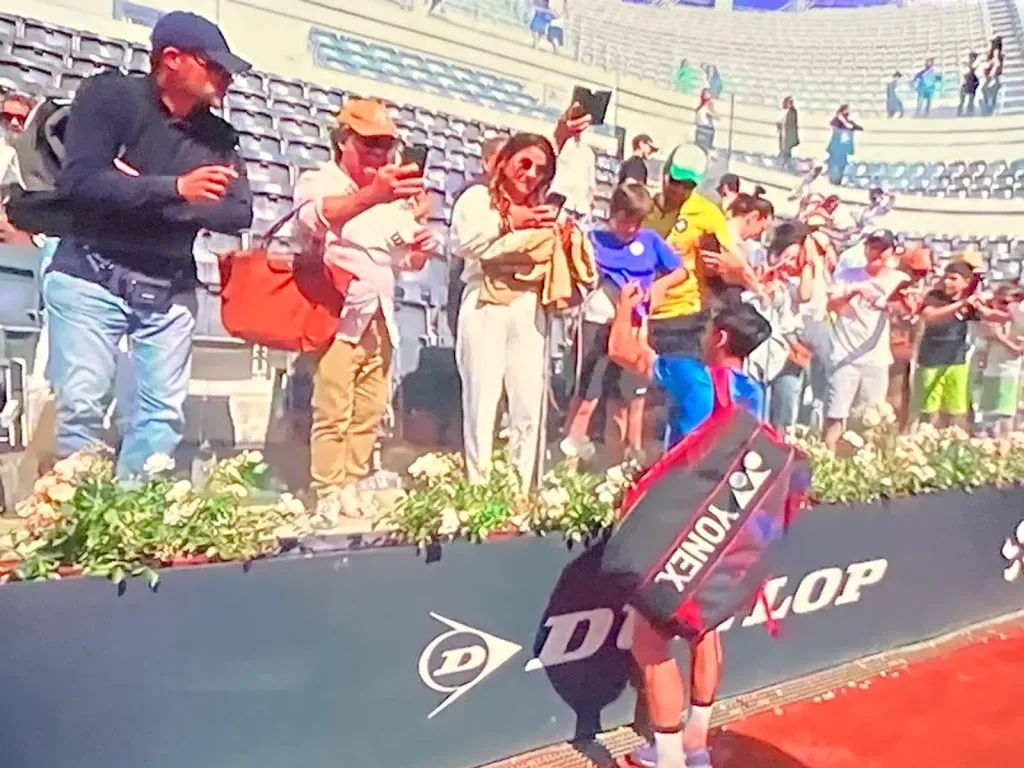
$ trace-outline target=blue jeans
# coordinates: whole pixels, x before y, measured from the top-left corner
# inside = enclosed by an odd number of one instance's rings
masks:
[[[830,328],[827,320],[813,320],[805,317],[803,328],[799,335],[801,340],[812,352],[809,381],[812,393],[813,402],[810,417],[810,426],[815,429],[823,429],[825,404],[827,397],[829,379],[831,375],[831,347]]]
[[[777,377],[770,383],[769,392],[769,420],[772,425],[780,429],[791,427],[798,423],[799,414],[805,379],[805,371],[794,364],[789,363]]]
[[[114,392],[121,337],[128,336],[130,370],[133,375],[131,399],[121,411],[122,443],[117,466],[119,478],[139,474],[147,458],[154,454],[172,455],[182,439],[190,369],[192,336],[195,324],[195,296],[189,293],[177,297],[170,310],[164,313],[136,311],[118,297],[97,284],[51,270],[43,280],[43,298],[48,317],[50,353],[48,371],[56,397],[57,417],[57,454],[60,458],[101,443],[104,416]]]

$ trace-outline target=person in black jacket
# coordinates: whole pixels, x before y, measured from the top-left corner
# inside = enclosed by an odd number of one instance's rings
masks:
[[[648,173],[647,160],[657,152],[657,148],[649,135],[645,134],[638,134],[632,141],[633,154],[623,162],[619,170],[618,181],[620,185],[628,181],[632,181],[646,185],[648,181]]]
[[[143,77],[105,72],[81,85],[69,115],[65,138],[66,158],[56,188],[75,216],[72,231],[64,234],[43,283],[43,298],[49,321],[49,371],[57,401],[57,459],[100,442],[104,414],[113,390],[119,341],[127,336],[134,392],[128,405],[117,470],[122,478],[140,473],[153,455],[172,455],[182,438],[195,316],[196,271],[192,244],[199,229],[234,234],[251,226],[252,198],[232,127],[209,110],[220,105],[233,76],[250,68],[248,63],[231,52],[218,26],[194,14],[176,11],[163,16],[152,32],[151,75]]]

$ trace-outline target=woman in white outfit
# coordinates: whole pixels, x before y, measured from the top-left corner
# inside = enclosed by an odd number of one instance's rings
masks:
[[[543,203],[555,171],[555,153],[548,139],[536,134],[523,133],[512,136],[496,156],[489,184],[471,187],[462,194],[454,208],[452,228],[456,239],[456,255],[464,260],[463,279],[466,285],[459,314],[456,353],[463,391],[464,438],[467,473],[473,483],[485,479],[490,465],[498,407],[503,390],[507,395],[509,409],[510,453],[524,486],[531,484],[537,460],[543,398],[545,394],[545,319],[537,288],[510,282],[503,288],[511,294],[503,304],[481,302],[481,288],[484,277],[483,256],[494,243],[512,231],[550,227],[554,224],[558,210]]]

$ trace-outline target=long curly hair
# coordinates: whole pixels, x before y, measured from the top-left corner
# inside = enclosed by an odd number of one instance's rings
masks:
[[[503,144],[494,161],[494,169],[488,184],[492,206],[500,215],[504,223],[507,219],[511,202],[505,186],[505,168],[512,158],[522,150],[534,147],[540,148],[546,155],[547,163],[542,175],[528,203],[532,205],[540,205],[555,174],[556,166],[556,155],[551,142],[546,138],[538,134],[522,132],[513,135]]]

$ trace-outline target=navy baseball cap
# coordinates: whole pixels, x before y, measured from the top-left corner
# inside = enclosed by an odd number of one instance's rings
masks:
[[[251,64],[240,57],[232,53],[223,34],[217,25],[193,12],[175,11],[162,15],[154,27],[151,38],[152,48],[155,52],[171,47],[187,52],[200,54],[232,75],[240,74],[251,68]]]

